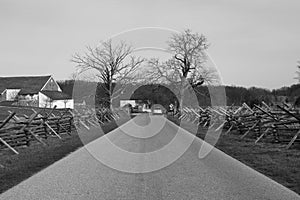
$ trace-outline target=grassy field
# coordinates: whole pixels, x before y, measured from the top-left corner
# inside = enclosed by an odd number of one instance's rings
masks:
[[[254,141],[255,140],[246,138],[242,139],[241,140],[240,136],[233,133],[226,135],[222,135],[215,146],[222,151],[243,163],[261,173],[267,176],[277,182],[294,191],[300,195],[300,143],[296,144],[290,149],[285,149],[282,144],[268,143],[260,143],[255,146]],[[199,127],[197,134],[198,138],[204,139],[207,130]],[[184,122],[182,127],[188,130],[190,126],[186,123],[186,125]],[[170,118],[170,120],[178,124],[178,120]]]
[[[226,135],[219,140],[216,147],[224,152],[240,161],[252,168],[258,171],[290,189],[300,194],[300,147],[296,146],[291,149],[285,149],[282,145],[278,144],[266,144],[254,145],[254,141],[250,139],[244,140],[246,139],[241,140],[239,136],[235,135]]]

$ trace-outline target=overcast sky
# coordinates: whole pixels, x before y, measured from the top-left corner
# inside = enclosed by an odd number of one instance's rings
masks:
[[[1,76],[24,75],[36,75],[53,74],[57,80],[69,78],[75,67],[70,61],[72,54],[83,51],[86,45],[96,45],[99,41],[104,40],[120,32],[140,27],[159,27],[181,31],[187,28],[206,35],[210,43],[209,54],[217,65],[224,83],[229,85],[254,86],[269,88],[278,88],[296,83],[295,74],[297,61],[300,57],[300,0],[250,0],[246,1],[238,0],[230,0],[226,1],[220,0],[168,0],[122,0],[116,1],[84,0],[80,1],[72,0],[51,0],[47,1],[37,0],[0,0],[0,62]],[[137,38],[150,39],[153,43],[158,42],[166,36],[167,30],[160,34],[164,37],[160,37],[139,31],[135,31],[128,36],[132,39]]]

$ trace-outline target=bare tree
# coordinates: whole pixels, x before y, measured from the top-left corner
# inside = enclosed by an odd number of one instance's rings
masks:
[[[297,79],[300,84],[300,61],[297,61],[297,72],[296,70],[297,77],[293,78],[296,79]]]
[[[146,78],[150,79],[148,81],[154,82],[162,84],[168,84],[179,83],[181,80],[181,75],[180,68],[179,70],[176,61],[173,59],[169,59],[168,61],[164,62],[159,62],[161,61],[157,58],[150,58],[152,59],[148,60],[148,64],[149,68],[148,69]]]
[[[156,58],[150,59],[148,62],[150,67],[149,74],[152,76],[147,76],[153,80],[151,81],[156,81],[170,84],[175,86],[178,91],[177,95],[179,96],[180,100],[180,107],[182,104],[182,97],[185,89],[190,88],[195,88],[203,84],[212,84],[218,82],[218,77],[216,72],[214,68],[207,67],[208,57],[205,51],[209,47],[206,36],[195,33],[188,29],[181,33],[173,34],[168,42],[169,49],[175,56],[165,62],[161,62]]]
[[[197,69],[206,59],[204,52],[208,47],[207,40],[207,39],[204,35],[200,35],[197,33],[193,33],[188,29],[183,32],[184,33],[173,34],[169,41],[168,40],[169,50],[175,54],[174,57],[178,62],[176,67],[179,67],[182,77],[187,78],[189,73],[193,70]]]
[[[78,73],[76,72],[74,72],[70,74],[69,79],[75,81],[78,77]]]
[[[136,70],[144,60],[139,57],[132,56],[133,49],[129,44],[128,46],[125,42],[121,42],[115,45],[113,44],[112,40],[105,42],[101,42],[101,45],[95,48],[87,47],[87,51],[83,55],[75,54],[72,59],[72,62],[76,63],[78,68],[80,69],[80,74],[88,70],[96,70],[96,77],[100,80],[101,84],[107,93],[107,99],[108,105],[111,105],[113,99],[117,97],[122,91],[128,82],[133,80]],[[118,87],[115,91],[114,84],[118,82]]]

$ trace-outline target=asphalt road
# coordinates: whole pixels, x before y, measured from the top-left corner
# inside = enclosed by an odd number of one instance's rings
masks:
[[[112,132],[94,141],[59,161],[11,189],[1,195],[0,199],[11,200],[17,199],[27,200],[40,199],[44,200],[51,199],[63,200],[90,199],[109,199],[113,200],[120,199],[167,199],[174,200],[199,199],[262,200],[266,199],[279,200],[300,199],[300,196],[220,151],[214,148],[203,160],[198,158],[199,149],[204,142],[178,127],[161,116],[154,116],[150,118],[143,116],[138,116]]]

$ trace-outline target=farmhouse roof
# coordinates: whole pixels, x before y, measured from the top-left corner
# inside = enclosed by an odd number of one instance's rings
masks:
[[[50,91],[44,90],[46,91],[41,91],[41,93],[45,95],[51,99],[54,100],[64,100],[73,99],[70,96],[62,92],[58,91]]]
[[[6,89],[20,89],[22,90],[18,93],[21,94],[37,94],[51,77],[50,75],[46,76],[36,76],[16,77],[0,77],[0,93],[1,93]]]

